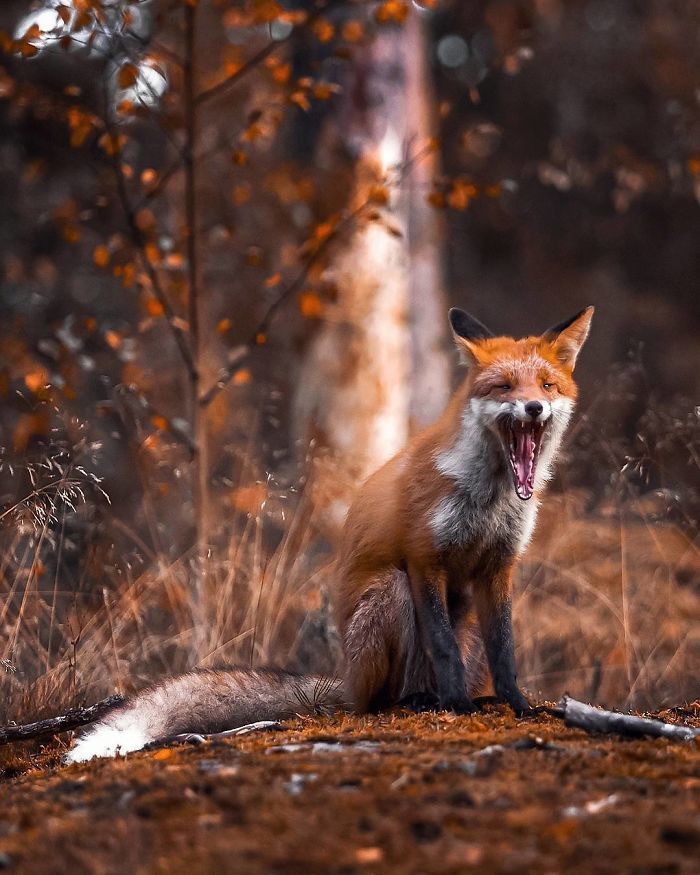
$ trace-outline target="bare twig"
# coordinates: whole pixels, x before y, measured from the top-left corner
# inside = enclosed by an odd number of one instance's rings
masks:
[[[0,727],[0,745],[26,740],[39,738],[71,730],[98,720],[106,713],[123,701],[123,697],[119,695],[113,695],[87,707],[72,709],[60,716],[22,725],[11,725]]]
[[[130,199],[117,147],[118,139],[109,120],[109,110],[108,105],[105,112],[104,124],[113,147],[109,151],[118,196],[132,240],[140,261],[149,278],[155,296],[162,308],[191,380],[196,374],[194,360],[186,332],[179,326],[176,314],[161,284],[157,270],[151,262],[146,252],[146,242],[136,219],[136,212]]]
[[[688,741],[700,737],[700,729],[686,726],[666,723],[659,720],[618,713],[595,707],[565,696],[557,706],[549,712],[565,720],[566,725],[583,729],[590,732],[611,733],[633,737],[649,736]]]

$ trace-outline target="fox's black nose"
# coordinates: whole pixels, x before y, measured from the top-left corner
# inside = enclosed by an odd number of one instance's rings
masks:
[[[533,419],[536,419],[543,411],[543,406],[541,402],[537,401],[528,401],[524,407],[525,413]]]

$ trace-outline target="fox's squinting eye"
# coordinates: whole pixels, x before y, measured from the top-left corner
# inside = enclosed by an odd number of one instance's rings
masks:
[[[546,382],[541,385],[543,385],[543,389],[547,391],[551,391],[556,388],[556,385],[553,383]]]
[[[507,383],[502,384],[498,385],[495,388],[499,391],[504,391],[502,392],[510,391],[512,388],[511,384]]]

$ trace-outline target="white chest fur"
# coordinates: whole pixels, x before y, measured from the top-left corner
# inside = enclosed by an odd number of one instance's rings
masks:
[[[471,406],[466,408],[459,433],[451,446],[436,455],[435,466],[439,473],[455,483],[448,495],[440,500],[432,512],[430,523],[436,545],[440,548],[503,544],[515,555],[523,552],[531,539],[535,525],[538,507],[536,497],[525,502],[517,497],[502,449],[495,436]]]

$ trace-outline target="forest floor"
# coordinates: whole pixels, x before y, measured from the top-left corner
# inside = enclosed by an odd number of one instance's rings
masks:
[[[61,766],[59,747],[2,749],[0,759],[0,869],[25,873],[262,873],[273,875],[393,873],[531,872],[552,873],[697,873],[700,856],[700,758],[698,744],[587,735],[547,716],[518,721],[507,709],[491,707],[475,716],[389,714],[370,718],[343,717],[290,721],[280,730],[191,746],[159,749],[84,765]],[[700,710],[696,705],[681,717],[685,723],[700,725]],[[673,710],[661,716],[676,723],[680,718]]]

